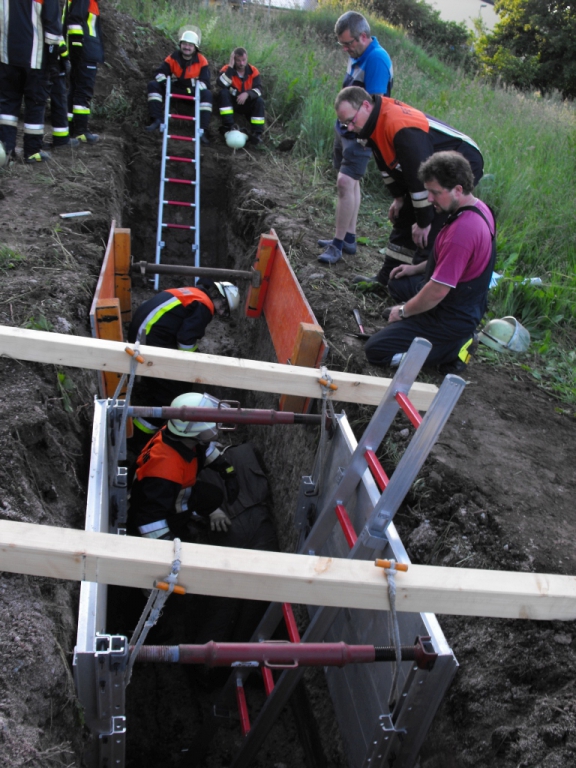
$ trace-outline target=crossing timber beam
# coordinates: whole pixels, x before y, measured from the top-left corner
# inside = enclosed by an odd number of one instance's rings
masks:
[[[371,562],[252,550],[244,550],[184,543],[181,548],[179,584],[192,593],[280,602],[380,610],[390,610],[384,572]],[[150,589],[155,579],[163,579],[169,571],[174,554],[172,542],[152,540],[0,520],[0,570],[61,579],[86,581]],[[544,620],[574,620],[576,616],[576,577],[570,576],[411,565],[407,573],[398,573],[396,605],[399,611]]]
[[[155,347],[143,346],[139,349],[145,361],[138,364],[137,374],[154,378],[170,379],[198,384],[215,385],[310,398],[320,398],[319,373],[317,369],[267,362],[172,350]],[[131,359],[126,353],[126,343],[17,328],[0,326],[0,355],[28,361],[128,374]],[[334,371],[330,373],[336,387],[331,396],[334,401],[379,405],[391,382],[390,378],[376,377]],[[416,409],[427,411],[438,389],[434,385],[415,382],[408,394]]]

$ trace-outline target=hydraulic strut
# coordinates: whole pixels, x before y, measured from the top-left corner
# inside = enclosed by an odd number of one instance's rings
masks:
[[[253,424],[257,425],[304,424],[321,424],[322,416],[318,414],[306,414],[260,409],[189,407],[174,408],[167,406],[163,407],[129,406],[127,410],[129,416],[148,418],[175,419],[194,422],[215,422],[225,424]],[[327,428],[331,426],[332,420],[328,414],[326,418]]]
[[[212,641],[202,645],[152,646],[142,646],[136,658],[137,662],[161,662],[187,664],[204,664],[210,667],[223,666],[262,666],[274,669],[290,669],[302,666],[333,666],[342,667],[353,663],[396,662],[396,652],[393,646],[380,647],[369,645],[349,645],[343,642],[335,643],[291,643],[287,641],[270,641],[259,643],[220,643]],[[428,636],[421,636],[416,638],[414,646],[401,646],[401,661],[413,661],[421,669],[431,670],[434,665],[437,655]]]

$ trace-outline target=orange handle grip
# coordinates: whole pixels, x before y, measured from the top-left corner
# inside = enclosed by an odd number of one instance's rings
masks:
[[[129,347],[125,347],[125,351],[129,356],[134,357],[135,357],[136,361],[140,363],[144,363],[144,358],[140,355],[136,355],[135,351]]]
[[[169,591],[169,584],[165,582],[161,581],[154,581],[154,588],[164,591]],[[173,593],[181,595],[185,595],[186,591],[184,587],[177,585],[175,585],[173,589]]]
[[[382,559],[376,559],[374,564],[378,567],[389,569],[392,565],[391,561]],[[404,572],[408,572],[408,564],[400,563],[395,563],[395,570]]]
[[[327,379],[321,378],[320,377],[319,382],[322,386],[327,386],[329,389],[334,391],[338,389],[337,385],[333,383],[329,383]]]

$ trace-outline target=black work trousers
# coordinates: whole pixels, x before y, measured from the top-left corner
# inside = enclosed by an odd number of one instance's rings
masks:
[[[50,99],[50,117],[52,126],[53,142],[53,146],[62,146],[69,143],[68,99],[68,93],[66,83],[66,73],[59,61],[49,68],[46,86],[48,95]]]
[[[71,59],[70,88],[68,95],[68,117],[71,137],[76,137],[88,132],[88,124],[91,111],[91,101],[93,96],[97,71],[97,63],[78,59]]]
[[[0,140],[4,143],[7,154],[13,151],[16,146],[18,118],[20,113],[22,100],[24,100],[24,153],[27,158],[38,152],[42,146],[44,130],[44,119],[47,96],[45,81],[45,71],[0,63]]]
[[[433,345],[425,364],[429,368],[456,360],[462,346],[473,337],[476,323],[472,317],[469,322],[455,321],[454,317],[447,317],[440,305],[432,312],[425,312],[390,324],[370,337],[365,346],[366,357],[371,364],[381,366],[389,366],[395,354],[407,352],[413,340],[418,337],[425,338]],[[398,303],[404,303],[417,294],[425,282],[422,275],[391,280],[388,284],[388,289],[394,301]]]
[[[242,106],[238,104],[235,97],[231,95],[228,89],[222,89],[218,96],[218,103],[220,116],[225,127],[234,125],[234,113],[243,115],[249,120],[253,134],[259,135],[264,131],[265,117],[265,107],[263,99],[260,96],[254,99],[248,98]]]

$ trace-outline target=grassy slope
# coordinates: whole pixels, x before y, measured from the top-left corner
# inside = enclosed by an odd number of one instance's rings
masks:
[[[498,269],[507,275],[492,294],[491,311],[496,317],[512,313],[532,331],[535,354],[522,361],[538,376],[545,376],[564,398],[575,399],[575,369],[576,241],[573,234],[576,193],[573,155],[576,142],[576,117],[573,105],[489,86],[447,66],[412,43],[402,31],[369,16],[374,33],[393,58],[395,69],[395,97],[446,121],[472,136],[480,145],[485,158],[485,175],[478,193],[495,208],[498,216]],[[326,3],[315,12],[231,11],[227,8],[209,8],[184,0],[116,0],[116,5],[176,37],[181,24],[194,24],[202,30],[202,48],[210,61],[227,61],[231,49],[240,43],[248,49],[251,58],[265,74],[267,110],[271,122],[284,131],[283,136],[298,137],[295,155],[299,184],[329,206],[333,205],[333,180],[329,174],[333,119],[333,99],[340,87],[345,58],[334,42],[333,25],[342,7]],[[366,180],[362,216],[385,230],[387,203],[376,172],[372,169]],[[541,276],[541,288],[522,284],[523,276]]]

